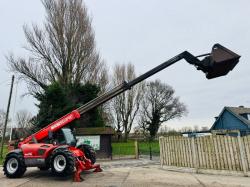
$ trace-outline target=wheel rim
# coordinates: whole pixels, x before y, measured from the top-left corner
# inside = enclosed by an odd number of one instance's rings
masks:
[[[8,160],[7,165],[7,171],[11,174],[15,173],[17,171],[18,167],[18,162],[16,158],[12,158]]]
[[[54,159],[54,167],[56,171],[61,172],[65,169],[66,165],[66,158],[62,155],[57,155]]]

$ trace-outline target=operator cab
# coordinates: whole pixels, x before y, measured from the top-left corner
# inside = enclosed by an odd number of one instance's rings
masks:
[[[61,129],[57,132],[52,134],[50,138],[51,141],[52,139],[53,144],[66,145],[72,146],[76,146],[77,141],[70,128],[63,128]]]

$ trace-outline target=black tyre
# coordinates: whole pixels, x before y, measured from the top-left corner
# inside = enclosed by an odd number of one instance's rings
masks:
[[[22,153],[11,153],[7,155],[4,162],[3,170],[5,175],[9,178],[17,178],[22,177],[26,170],[26,164],[25,166],[24,158]]]
[[[54,175],[61,176],[66,176],[71,175],[74,171],[75,163],[75,159],[72,153],[67,149],[57,149],[59,150],[54,150],[51,156],[50,164],[51,170]]]
[[[85,144],[81,145],[78,147],[78,148],[82,150],[87,158],[91,160],[91,161],[93,165],[96,161],[96,153],[93,147],[89,145]]]

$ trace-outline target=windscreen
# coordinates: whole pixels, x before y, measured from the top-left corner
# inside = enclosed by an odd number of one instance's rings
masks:
[[[63,128],[62,131],[64,135],[65,140],[67,145],[76,145],[76,140],[71,130],[72,129],[67,128]]]

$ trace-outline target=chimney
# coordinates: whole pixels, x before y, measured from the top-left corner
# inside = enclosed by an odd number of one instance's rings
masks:
[[[218,118],[218,116],[214,117],[215,118],[215,122]]]

